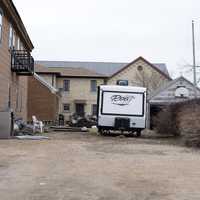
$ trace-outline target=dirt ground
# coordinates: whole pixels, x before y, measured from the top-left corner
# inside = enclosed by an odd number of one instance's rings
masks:
[[[155,139],[150,137],[134,138],[106,137],[98,136],[86,133],[49,133],[50,140],[37,141],[19,140],[0,140],[0,199],[3,200],[102,200],[186,200],[200,200],[200,152],[196,150],[186,148],[172,144],[170,140],[166,139]]]

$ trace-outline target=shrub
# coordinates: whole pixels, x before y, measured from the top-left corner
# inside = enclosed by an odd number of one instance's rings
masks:
[[[165,107],[154,117],[155,127],[156,131],[161,134],[165,134],[177,136],[180,135],[177,127],[176,120],[176,110],[174,106],[170,105],[166,107]]]

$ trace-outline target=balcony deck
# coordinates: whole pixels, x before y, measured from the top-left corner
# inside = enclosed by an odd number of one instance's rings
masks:
[[[11,55],[11,70],[19,75],[33,75],[34,71],[34,60],[30,53],[26,51],[22,50],[12,50]]]

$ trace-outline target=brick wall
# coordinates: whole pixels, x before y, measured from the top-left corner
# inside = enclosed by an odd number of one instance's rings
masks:
[[[176,119],[177,125],[181,134],[183,135],[190,134],[200,134],[200,99],[196,100],[197,101],[192,100],[187,102],[181,103],[178,106],[177,104]]]
[[[10,107],[14,112],[17,118],[18,117],[22,117],[25,121],[27,118],[27,77],[24,77],[16,75],[16,73],[11,72],[11,54],[9,48],[8,42],[9,34],[9,28],[10,24],[8,18],[9,20],[9,18],[3,10],[3,17],[2,38],[2,43],[0,43],[0,95],[0,111],[4,111],[9,109],[9,100],[10,102]],[[18,34],[16,31],[15,33],[16,37]],[[17,39],[15,40],[16,44],[17,46]],[[0,3],[0,8],[1,6],[1,1]]]
[[[38,119],[44,121],[53,121],[57,119],[58,109],[58,105],[59,97],[54,94],[52,94],[50,90],[45,86],[33,77],[29,77],[28,80],[28,121],[32,121],[32,117],[34,114],[37,118]]]

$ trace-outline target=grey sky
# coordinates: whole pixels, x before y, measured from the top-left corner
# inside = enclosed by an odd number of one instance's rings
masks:
[[[192,19],[196,20],[196,34],[197,56],[197,61],[200,65],[200,0],[137,0],[59,0],[55,1],[49,0],[13,0],[26,26],[35,47],[33,54],[35,59],[48,60],[64,60],[87,61],[98,61],[127,62],[131,61],[137,57],[142,56],[151,62],[165,62],[168,66],[169,71],[175,76],[180,75],[181,66],[192,62],[191,27],[191,23]]]

